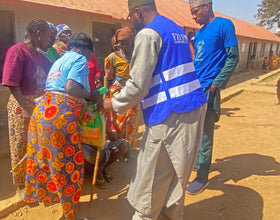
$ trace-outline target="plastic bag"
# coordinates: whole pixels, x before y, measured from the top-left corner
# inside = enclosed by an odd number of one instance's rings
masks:
[[[97,108],[95,104],[91,102],[86,102],[82,110],[79,120],[79,122],[82,128],[81,135],[81,143],[87,144],[93,146],[97,146],[95,147],[102,148],[104,145],[104,133],[105,127],[103,122],[104,120],[102,115],[97,112]]]

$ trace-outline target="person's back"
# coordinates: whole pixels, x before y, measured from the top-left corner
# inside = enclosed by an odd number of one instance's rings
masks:
[[[182,28],[169,19],[160,15],[159,15],[143,30],[151,28],[156,31],[160,36],[162,40],[162,47],[158,57],[158,59],[152,78],[151,88],[148,95],[142,100],[143,114],[145,122],[148,125],[156,124],[164,120],[173,112],[182,113],[191,111],[201,106],[206,100],[197,77],[192,61],[192,58],[187,37]],[[152,103],[150,98],[156,95],[160,95],[162,99],[160,103]],[[159,79],[164,79],[160,83]]]
[[[85,89],[89,92],[90,90],[88,82],[88,74],[77,76],[74,71],[80,70],[81,71],[80,67],[81,68],[85,69],[83,70],[88,73],[88,67],[83,64],[88,62],[84,56],[72,51],[69,51],[66,53],[54,63],[49,72],[46,84],[46,90],[49,91],[59,91],[63,92],[65,91],[64,86],[67,79],[72,79],[79,82],[83,82],[82,86],[83,85],[85,85]],[[74,76],[76,77],[72,77],[72,74]]]

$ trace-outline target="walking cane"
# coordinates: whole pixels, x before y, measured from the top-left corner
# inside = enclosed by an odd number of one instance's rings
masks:
[[[94,190],[96,183],[97,176],[99,163],[100,155],[100,148],[98,148],[97,153],[95,164],[94,172],[93,176],[91,189],[90,202],[89,207],[90,207],[92,203]]]
[[[103,127],[102,130],[102,146],[98,147],[96,159],[95,164],[94,172],[93,176],[91,189],[90,200],[89,206],[90,208],[92,203],[94,190],[95,188],[96,182],[98,171],[100,156],[100,151],[103,146],[104,146],[106,137],[106,123],[104,118],[101,114]]]

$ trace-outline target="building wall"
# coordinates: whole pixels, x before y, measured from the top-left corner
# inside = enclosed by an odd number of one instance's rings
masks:
[[[84,32],[91,36],[93,32],[93,22],[100,22],[116,24],[121,22],[119,20],[103,18],[101,17],[92,16],[78,15],[60,12],[56,11],[52,11],[45,9],[31,8],[0,3],[0,10],[5,10],[13,12],[15,15],[16,43],[17,42],[23,41],[24,38],[25,28],[30,20],[31,21],[34,18],[41,18],[50,22],[54,24],[55,26],[59,24],[66,24],[70,26],[74,33],[77,32]]]
[[[24,37],[25,28],[29,21],[34,18],[38,17],[44,19],[53,23],[56,25],[64,23],[70,26],[74,33],[83,31],[84,32],[91,36],[93,35],[93,28],[94,30],[93,22],[98,22],[111,24],[115,24],[119,27],[125,25],[125,23],[115,19],[111,19],[93,16],[83,15],[78,15],[60,12],[56,11],[52,11],[45,9],[31,8],[0,3],[1,10],[5,10],[13,12],[15,16],[15,41],[18,42],[23,41]],[[255,39],[238,36],[240,57],[240,61],[236,71],[245,71],[247,68],[248,55],[250,43],[256,43],[257,47],[255,57],[255,66],[259,68],[264,56],[268,56],[272,43],[272,50],[276,53],[278,43],[275,43],[268,41],[257,40]],[[186,34],[194,29],[185,27]],[[265,50],[262,49],[262,44],[265,44]],[[278,54],[280,51],[280,49],[278,45]]]
[[[279,54],[280,52],[280,43],[278,42],[274,42],[263,40],[261,40],[238,36],[239,48],[240,60],[237,69],[237,71],[246,71],[247,69],[247,64],[249,56],[250,47],[250,43],[252,45],[252,49],[250,55],[254,55],[255,59],[254,68],[260,70],[261,68],[262,62],[264,58],[269,56],[270,50],[273,50],[273,52]],[[254,45],[256,45],[256,48],[254,52],[254,49]]]

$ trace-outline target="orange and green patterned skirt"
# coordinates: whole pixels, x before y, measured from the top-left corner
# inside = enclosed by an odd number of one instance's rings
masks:
[[[81,194],[81,187],[83,182],[84,168],[83,153],[81,149],[81,145],[79,135],[80,130],[78,122],[78,118],[81,112],[82,102],[75,98],[59,92],[46,92],[44,95],[35,100],[35,107],[31,117],[28,130],[27,159],[25,186],[25,202],[29,203],[36,202],[59,202],[60,200],[65,217],[71,217],[77,212],[79,199]]]
[[[130,109],[124,114],[116,113],[115,111],[111,111],[110,114],[112,123],[114,127],[117,131],[119,135],[119,138],[125,138],[129,143],[130,147],[135,147],[136,139],[138,131],[139,122],[140,110],[140,105],[136,105],[136,106]],[[109,90],[110,92],[109,96],[111,98],[120,91],[122,87],[118,82],[116,79],[112,85],[111,85]]]

